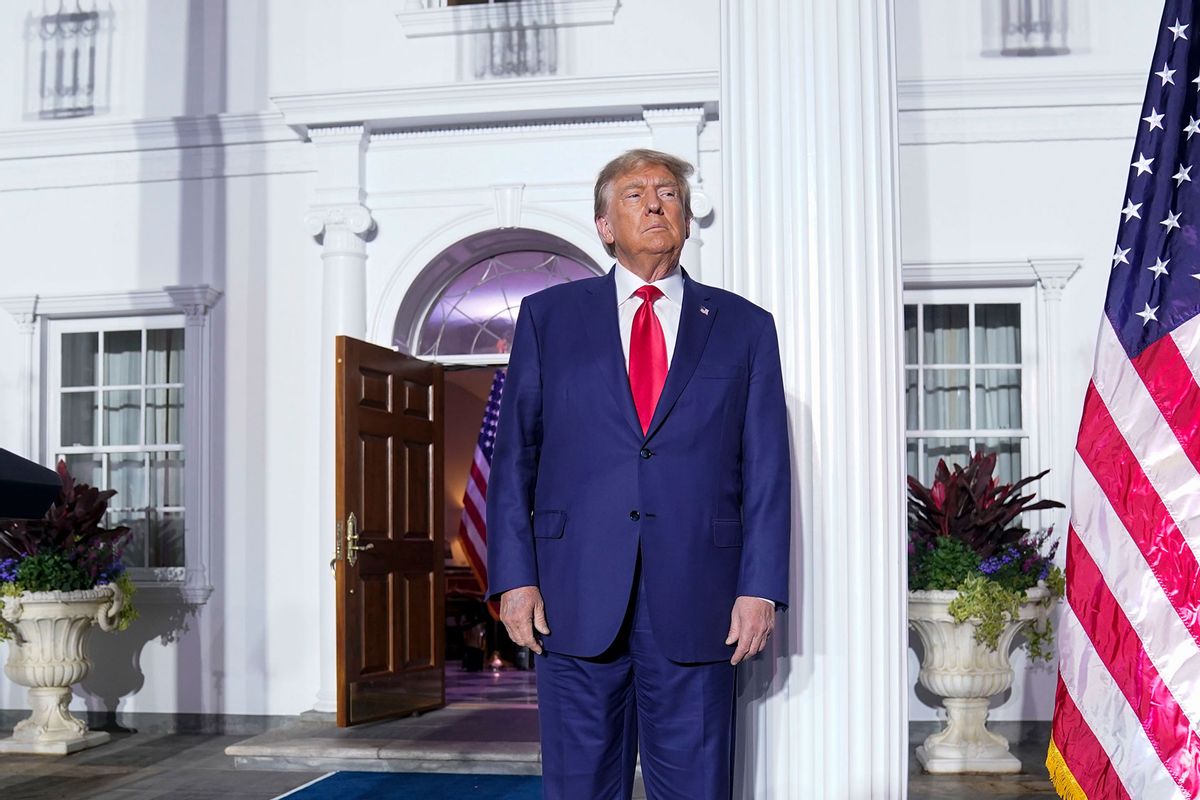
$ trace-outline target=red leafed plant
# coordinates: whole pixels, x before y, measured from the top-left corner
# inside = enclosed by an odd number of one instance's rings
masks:
[[[119,572],[121,555],[130,535],[130,529],[122,526],[107,529],[101,525],[110,498],[116,494],[115,490],[100,490],[88,484],[75,482],[63,460],[57,463],[57,472],[62,482],[62,488],[58,498],[42,519],[33,521],[15,520],[0,523],[0,563],[10,558],[19,561],[37,555],[55,555],[80,569],[92,585],[114,577],[114,571]]]
[[[965,466],[955,465],[952,471],[941,459],[936,468],[932,485],[927,488],[912,476],[908,476],[908,522],[910,541],[917,548],[931,548],[940,537],[950,537],[960,541],[981,558],[987,559],[1007,547],[1018,544],[1030,531],[1016,520],[1022,512],[1065,507],[1062,503],[1051,500],[1034,501],[1035,493],[1022,494],[1021,489],[1046,475],[1048,470],[1010,484],[1000,484],[993,475],[997,458],[995,453],[984,454],[976,452]]]

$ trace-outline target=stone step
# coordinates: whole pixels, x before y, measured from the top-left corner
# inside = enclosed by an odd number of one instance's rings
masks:
[[[331,721],[307,718],[228,746],[225,751],[237,768],[267,770],[328,771],[342,770],[369,771],[470,773],[535,775],[541,772],[536,707],[528,705],[457,703],[433,712],[397,720],[338,729]]]

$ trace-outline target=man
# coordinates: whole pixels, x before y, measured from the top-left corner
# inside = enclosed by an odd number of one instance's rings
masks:
[[[688,181],[692,166],[666,153],[635,149],[616,158],[601,171],[595,186],[595,222],[600,237],[617,262],[607,275],[552,287],[525,298],[517,318],[487,495],[490,597],[500,596],[502,619],[513,641],[536,652],[544,789],[547,800],[606,800],[630,797],[640,739],[642,772],[649,800],[727,800],[731,795],[735,665],[761,651],[772,631],[776,609],[787,603],[791,465],[776,331],[770,314],[736,295],[694,282],[678,263],[692,220]]]

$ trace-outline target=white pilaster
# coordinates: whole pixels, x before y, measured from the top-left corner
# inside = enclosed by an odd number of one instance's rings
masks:
[[[723,284],[774,311],[779,332],[795,465],[792,604],[766,654],[740,673],[736,797],[834,800],[905,797],[907,779],[906,594],[900,271],[897,214],[897,155],[891,0],[765,0],[750,2],[722,1],[722,91],[723,221],[727,245]]]
[[[1030,259],[1030,265],[1037,276],[1039,301],[1038,350],[1040,362],[1040,418],[1052,425],[1071,416],[1064,416],[1063,399],[1067,387],[1062,385],[1062,299],[1067,283],[1081,268],[1081,259],[1058,259],[1048,260]],[[1064,499],[1069,496],[1070,479],[1073,462],[1074,440],[1068,435],[1054,435],[1050,432],[1043,432],[1040,437],[1048,449],[1042,456],[1044,466],[1036,466],[1037,470],[1048,468],[1052,470],[1040,492],[1045,498]],[[1062,524],[1058,529],[1065,537],[1066,513],[1061,511],[1042,512],[1044,523],[1046,516]],[[1070,398],[1075,402],[1081,402],[1078,396]]]
[[[12,316],[18,327],[20,355],[16,385],[20,394],[20,417],[23,428],[23,435],[21,440],[22,456],[31,460],[40,461],[37,440],[37,432],[40,426],[36,411],[37,407],[35,401],[40,383],[37,369],[39,360],[36,353],[37,311],[37,296],[30,295],[4,298],[0,300],[0,306]]]
[[[168,286],[164,288],[174,306],[185,314],[184,338],[185,380],[183,441],[189,443],[184,465],[185,507],[185,581],[181,593],[187,602],[197,604],[206,602],[212,592],[210,570],[210,522],[212,473],[210,468],[211,432],[212,367],[210,333],[208,326],[209,312],[221,296],[221,292],[207,285],[193,286]]]
[[[334,551],[335,425],[335,339],[339,334],[364,339],[366,335],[366,239],[374,224],[369,210],[363,205],[365,194],[363,181],[368,134],[363,125],[309,130],[317,152],[318,180],[314,205],[305,218],[306,228],[322,245],[322,287],[319,456],[319,518],[312,545],[317,554],[316,584],[319,588],[320,684],[313,711],[325,713],[336,711],[336,630],[334,586],[328,563]]]
[[[705,125],[705,111],[703,107],[687,107],[683,108],[643,108],[643,117],[650,129],[654,149],[683,158],[695,166],[696,170],[690,181],[692,210],[695,218],[681,256],[681,262],[695,279],[705,282],[701,252],[703,245],[702,232],[699,221],[712,213],[712,203],[704,188],[699,161],[699,135]]]

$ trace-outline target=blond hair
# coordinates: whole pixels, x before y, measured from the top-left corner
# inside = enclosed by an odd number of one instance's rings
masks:
[[[669,171],[677,182],[686,220],[692,219],[693,215],[690,203],[690,186],[689,179],[695,172],[693,165],[681,158],[659,151],[648,149],[634,149],[625,152],[613,159],[604,166],[597,177],[594,190],[594,216],[598,218],[604,215],[611,199],[612,183],[619,177],[638,168],[649,165],[656,165],[664,167]],[[613,244],[603,242],[604,246],[609,256],[615,256],[616,252]]]

